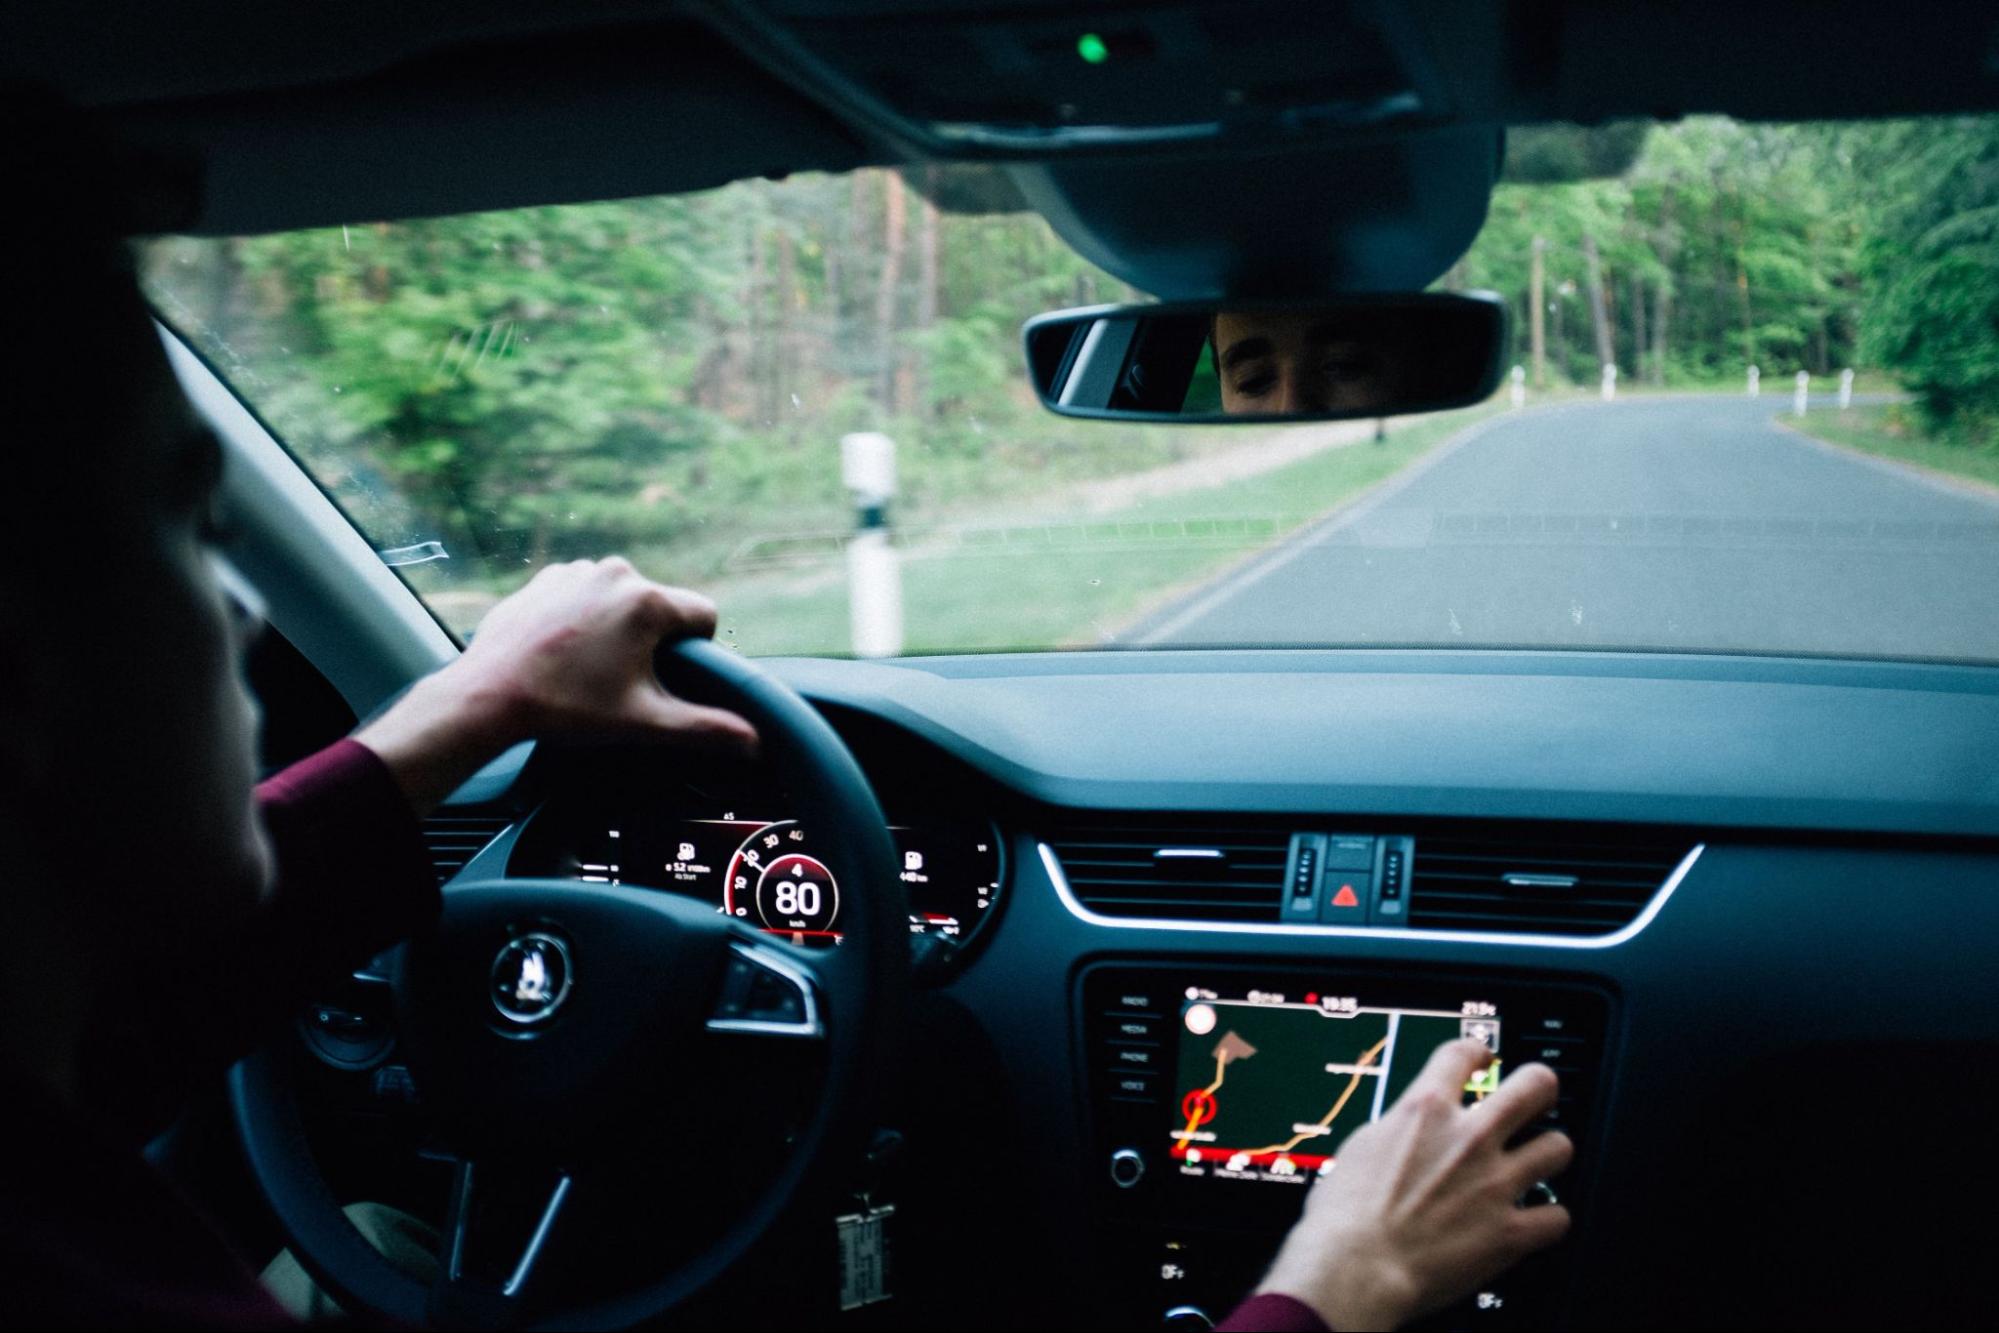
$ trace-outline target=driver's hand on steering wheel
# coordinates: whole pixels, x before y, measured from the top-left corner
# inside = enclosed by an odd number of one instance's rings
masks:
[[[1567,1167],[1574,1149],[1566,1134],[1548,1131],[1510,1149],[1506,1143],[1557,1100],[1557,1077],[1543,1064],[1522,1065],[1479,1104],[1460,1105],[1465,1082],[1492,1060],[1490,1049],[1471,1039],[1443,1044],[1387,1115],[1353,1133],[1338,1150],[1335,1169],[1310,1187],[1303,1215],[1289,1234],[1257,1293],[1286,1295],[1309,1305],[1333,1330],[1391,1329],[1471,1293],[1482,1283],[1566,1234],[1570,1215],[1558,1204],[1527,1208],[1517,1205],[1525,1193]]]
[[[489,761],[517,741],[533,738],[656,740],[745,755],[754,754],[758,739],[751,725],[736,713],[686,702],[665,691],[654,674],[654,652],[663,641],[714,634],[718,616],[714,602],[697,593],[647,580],[622,556],[545,567],[528,584],[493,607],[461,657],[420,682],[355,736],[382,757],[420,816]]]

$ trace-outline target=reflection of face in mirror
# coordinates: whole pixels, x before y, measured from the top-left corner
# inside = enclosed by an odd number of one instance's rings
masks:
[[[1421,293],[1316,296],[1298,304],[1244,301],[1224,308],[1193,302],[1055,312],[1030,321],[1025,334],[1028,365],[1042,401],[1059,414],[1110,419],[1249,422],[1355,419],[1434,411],[1478,402],[1497,384],[1505,307],[1488,297]]]
[[[1220,379],[1223,412],[1233,415],[1305,415],[1365,411],[1387,399],[1391,387],[1379,349],[1362,338],[1351,317],[1332,317],[1310,311],[1225,312],[1216,315],[1211,338]]]

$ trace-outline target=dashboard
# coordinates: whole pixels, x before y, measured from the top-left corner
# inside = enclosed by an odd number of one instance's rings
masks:
[[[1555,1066],[1564,1094],[1547,1122],[1577,1140],[1576,1165],[1548,1188],[1577,1218],[1569,1240],[1438,1318],[1445,1327],[1828,1325],[1979,1322],[1987,1228],[1957,1222],[1999,1188],[1999,1169],[1981,1147],[1999,1090],[1999,893],[1999,680],[1975,668],[1573,654],[1186,652],[769,664],[817,705],[853,748],[888,811],[918,940],[949,942],[950,965],[923,973],[888,1110],[909,1156],[899,1184],[898,1295],[912,1328],[948,1309],[990,1326],[1043,1327],[1052,1293],[1097,1325],[1197,1327],[1246,1291],[1345,1134],[1382,1112],[1437,1039],[1473,1034],[1494,1051],[1467,1098],[1529,1059]],[[808,948],[837,941],[841,898],[768,774],[676,771],[654,756],[537,757],[445,813],[505,827],[467,870],[597,877],[693,896]]]

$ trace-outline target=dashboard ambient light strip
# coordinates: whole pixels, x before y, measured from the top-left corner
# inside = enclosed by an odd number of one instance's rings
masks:
[[[1062,904],[1071,915],[1091,925],[1122,929],[1161,930],[1227,934],[1373,939],[1572,949],[1601,949],[1619,946],[1639,934],[1657,916],[1706,848],[1699,842],[1685,855],[1637,917],[1614,933],[1597,936],[1567,936],[1538,933],[1515,933],[1286,923],[1189,921],[1166,918],[1131,918],[1107,916],[1090,910],[1075,896],[1057,855],[1049,843],[1037,841],[1040,858]]]

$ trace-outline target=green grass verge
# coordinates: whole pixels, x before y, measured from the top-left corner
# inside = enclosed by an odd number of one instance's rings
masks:
[[[1017,508],[1004,528],[962,524],[911,537],[904,553],[903,582],[906,653],[1112,645],[1128,625],[1407,466],[1468,424],[1496,409],[1481,407],[1397,423],[1386,442],[1337,447],[1257,476],[1171,496],[1140,499],[1108,513],[1086,513],[1059,493],[1037,510]],[[724,641],[750,654],[842,654],[851,650],[844,564],[833,560],[718,586]]]
[[[1999,440],[1976,444],[1939,440],[1925,434],[1912,409],[1903,403],[1855,407],[1843,413],[1812,413],[1801,423],[1794,423],[1814,437],[1872,454],[1999,486]]]

